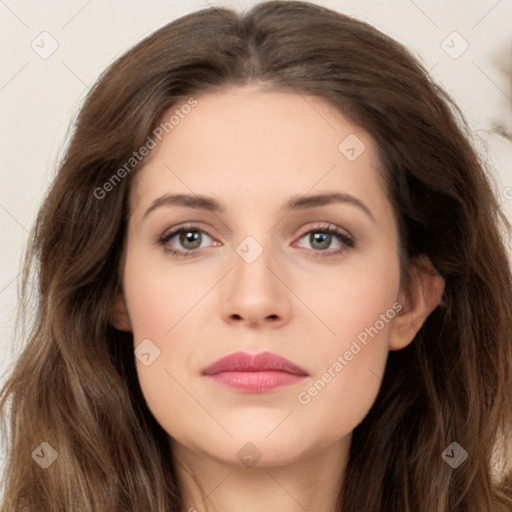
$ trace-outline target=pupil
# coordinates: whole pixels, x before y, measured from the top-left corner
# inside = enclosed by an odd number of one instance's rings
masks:
[[[325,249],[329,247],[330,243],[331,235],[328,233],[312,233],[310,242],[314,248],[314,243],[312,242],[319,242],[321,245],[316,247],[320,249]]]

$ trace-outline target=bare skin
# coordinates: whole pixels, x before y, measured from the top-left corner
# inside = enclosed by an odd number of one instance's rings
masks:
[[[396,218],[381,181],[375,143],[369,135],[321,99],[280,92],[263,92],[253,85],[200,96],[197,107],[163,138],[138,177],[132,198],[127,242],[123,262],[123,290],[113,308],[113,324],[120,329],[133,332],[135,348],[146,338],[161,352],[148,367],[137,358],[136,364],[141,387],[150,410],[169,436],[169,444],[185,497],[186,510],[314,512],[333,512],[348,458],[353,429],[363,420],[377,396],[389,351],[406,347],[442,297],[444,279],[418,269],[414,286],[401,289]],[[264,392],[247,392],[224,386],[201,374],[201,370],[221,357],[239,350],[254,354],[265,350],[284,356],[308,371],[308,375],[298,382]],[[165,194],[205,195],[215,199],[225,210],[215,212],[187,206],[162,205],[145,214],[157,198]],[[289,199],[334,191],[354,199],[302,209],[287,208]],[[189,238],[176,234],[163,245],[154,243],[159,237],[189,223],[200,228],[197,249]],[[371,325],[378,331],[355,354],[354,344]],[[339,144],[351,134],[364,143],[353,152]],[[326,226],[338,228],[345,238],[323,234]],[[190,254],[184,258],[171,255],[165,248]],[[316,392],[310,390],[320,379],[323,383]],[[240,254],[256,256],[250,263]],[[208,496],[202,495],[195,478]]]

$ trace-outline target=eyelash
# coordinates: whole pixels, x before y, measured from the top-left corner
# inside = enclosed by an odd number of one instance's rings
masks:
[[[314,252],[314,257],[324,258],[338,256],[347,251],[355,246],[355,240],[337,227],[330,225],[323,225],[305,232],[298,238],[301,239],[307,234],[320,232],[335,235],[344,246],[332,252],[326,252],[329,250],[319,250],[309,249]],[[179,233],[184,232],[196,231],[206,234],[208,237],[213,238],[209,233],[197,225],[185,225],[168,233],[164,233],[156,239],[154,243],[163,247],[166,253],[172,256],[180,258],[195,257],[198,255],[199,249],[184,251],[177,250],[166,247],[167,242]]]

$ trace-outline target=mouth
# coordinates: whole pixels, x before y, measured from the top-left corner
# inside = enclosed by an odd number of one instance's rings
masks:
[[[263,392],[297,383],[309,375],[307,371],[286,358],[269,352],[265,352],[254,355],[243,352],[236,352],[220,359],[211,365],[202,370],[203,375],[222,385],[243,391],[256,393]]]

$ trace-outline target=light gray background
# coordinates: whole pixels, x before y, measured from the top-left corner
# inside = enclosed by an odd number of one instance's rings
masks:
[[[142,38],[173,19],[208,5],[231,6],[243,9],[255,3],[250,1],[183,0],[179,2],[159,0],[134,1],[76,0],[64,2],[0,0],[0,114],[2,121],[0,128],[0,262],[0,374],[9,370],[23,340],[13,341],[14,317],[21,257],[38,208],[66,142],[66,131],[84,96],[104,68]],[[475,142],[493,169],[497,192],[508,215],[512,220],[512,194],[506,194],[506,187],[512,186],[512,143],[490,129],[497,124],[512,132],[512,80],[505,70],[512,71],[512,0],[387,0],[326,0],[314,2],[369,22],[406,45],[421,59],[437,81],[441,82],[462,108],[476,137]],[[48,49],[50,40],[41,32],[48,32],[58,43],[58,49],[45,60],[30,45]],[[454,59],[466,44],[470,45],[466,51]]]

